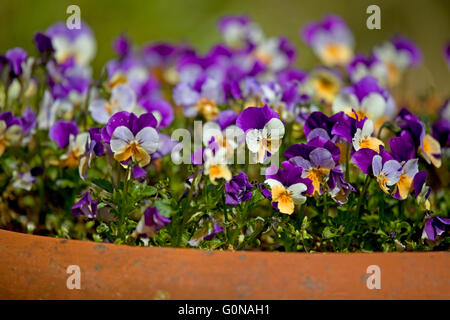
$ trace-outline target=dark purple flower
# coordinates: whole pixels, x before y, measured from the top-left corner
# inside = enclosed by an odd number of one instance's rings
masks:
[[[400,35],[395,35],[391,40],[392,44],[393,44],[397,51],[403,51],[408,53],[410,66],[416,66],[421,63],[422,59],[422,53],[419,47],[412,41],[408,38],[404,36]]]
[[[120,35],[122,36],[119,36],[114,40],[113,47],[116,53],[119,57],[125,57],[130,53],[131,49],[131,45],[130,40],[124,35]]]
[[[139,101],[139,105],[147,111],[151,113],[155,116],[159,123],[158,127],[162,128],[166,128],[173,122],[174,118],[174,114],[172,106],[166,101],[162,99],[150,98],[145,98]]]
[[[217,234],[224,231],[226,229],[222,226],[221,226],[216,222],[215,221],[211,232],[207,235],[203,237],[203,241],[204,240],[208,241],[213,239]]]
[[[142,115],[138,118],[135,114],[124,111],[114,114],[109,120],[101,132],[102,139],[104,142],[109,144],[112,136],[116,128],[123,126],[127,127],[131,132],[135,135],[141,130],[146,127],[150,127],[157,128],[157,119],[150,113],[146,113]]]
[[[261,130],[271,119],[275,118],[279,118],[278,114],[266,105],[262,108],[258,107],[251,107],[244,109],[238,117],[235,124],[245,132],[251,129],[257,129]]]
[[[389,140],[389,144],[392,155],[394,159],[401,162],[402,161],[407,161],[416,157],[416,149],[412,141],[406,136],[401,136],[399,137],[394,137]]]
[[[77,126],[74,122],[68,121],[56,121],[52,126],[49,131],[49,136],[51,140],[55,141],[58,146],[62,149],[66,148],[69,144],[71,135],[75,137],[77,136],[79,131]]]
[[[101,156],[103,155],[105,151],[105,147],[102,143],[101,134],[101,129],[103,128],[92,128],[88,130],[88,131],[90,135],[90,147],[87,149],[94,152],[96,156]]]
[[[31,108],[27,107],[25,111],[21,117],[20,118],[22,129],[23,134],[26,136],[33,130],[35,129],[37,123],[36,119],[36,115],[34,111]]]
[[[442,149],[443,148],[449,148],[450,146],[450,120],[446,119],[442,119],[435,122],[432,127],[432,135],[440,144]]]
[[[354,187],[350,183],[346,182],[344,178],[344,174],[339,166],[330,171],[329,178],[327,182],[329,189],[330,194],[335,201],[340,205],[344,204],[347,202],[349,194],[356,191]]]
[[[84,216],[91,219],[96,217],[97,215],[97,208],[98,202],[93,200],[90,195],[88,191],[82,195],[84,196],[76,203],[76,204],[72,206],[72,212],[73,216]]]
[[[8,50],[5,55],[9,62],[10,69],[13,76],[14,77],[19,77],[22,73],[22,66],[26,61],[28,56],[26,51],[19,47],[16,47],[16,48]]]
[[[34,37],[34,42],[37,49],[41,54],[52,53],[54,52],[54,50],[51,39],[47,35],[37,32]]]
[[[432,241],[436,240],[440,235],[444,233],[446,229],[450,224],[450,218],[442,218],[438,216],[434,216],[436,217],[427,218],[424,229],[422,234],[422,238],[424,239],[428,239]]]
[[[226,199],[225,203],[229,205],[238,205],[243,202],[250,200],[252,198],[252,194],[251,190],[254,186],[248,182],[248,176],[244,172],[240,172],[239,174],[233,177],[230,181],[225,184]]]
[[[136,228],[136,234],[145,234],[149,236],[154,236],[156,232],[157,232],[163,228],[171,222],[170,218],[165,217],[161,215],[156,207],[148,207],[145,211],[143,216],[139,222]]]

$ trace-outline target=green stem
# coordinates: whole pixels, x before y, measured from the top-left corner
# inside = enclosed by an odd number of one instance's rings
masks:
[[[192,196],[195,181],[197,176],[199,172],[199,166],[197,166],[193,175],[192,184],[189,191],[186,201],[181,211],[182,217],[182,222],[178,230],[176,239],[174,243],[174,247],[179,247],[179,246],[181,242],[182,234],[184,230],[185,225],[189,217],[189,216],[186,211],[186,210],[190,203]]]
[[[349,173],[350,175],[349,168],[350,149],[350,145],[347,141],[346,153],[346,157],[345,172],[345,178],[346,182],[349,182]]]
[[[125,224],[127,216],[127,212],[126,211],[128,207],[128,202],[127,204],[128,196],[128,189],[130,177],[131,172],[133,165],[129,165],[126,170],[126,172],[124,181],[123,192],[122,197],[123,195],[123,203],[121,204],[120,223],[119,230],[120,228],[121,238],[124,242],[125,241],[126,235],[126,228]]]

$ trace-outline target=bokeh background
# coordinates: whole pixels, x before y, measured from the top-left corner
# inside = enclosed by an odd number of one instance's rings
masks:
[[[124,31],[135,43],[142,44],[151,41],[185,41],[191,43],[203,53],[212,45],[220,41],[220,36],[216,27],[217,19],[226,14],[247,14],[262,26],[268,36],[286,35],[298,49],[297,66],[307,69],[318,63],[312,52],[299,37],[299,30],[307,21],[321,18],[324,14],[333,13],[340,15],[346,20],[355,35],[357,51],[367,53],[374,46],[398,32],[412,38],[423,49],[424,63],[410,72],[406,80],[407,89],[421,94],[432,91],[448,96],[450,92],[450,71],[444,60],[442,52],[444,44],[450,40],[450,0],[388,0],[384,1],[362,0],[311,0],[307,1],[289,0],[131,0],[124,1],[106,0],[84,0],[80,1],[68,0],[0,0],[0,53],[12,47],[19,46],[33,51],[32,38],[35,31],[45,31],[48,26],[57,21],[63,21],[67,18],[66,9],[69,4],[78,4],[81,9],[81,16],[92,28],[98,41],[98,52],[93,64],[95,73],[98,75],[104,63],[113,56],[111,44],[114,38]],[[381,9],[381,30],[367,30],[366,25],[366,8],[371,4],[378,4]]]

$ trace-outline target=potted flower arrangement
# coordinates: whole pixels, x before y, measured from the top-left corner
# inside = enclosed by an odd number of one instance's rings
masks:
[[[332,267],[337,272],[351,272],[374,259],[396,264],[411,275],[433,262],[430,278],[444,277],[449,254],[429,251],[448,251],[450,239],[446,233],[449,225],[448,160],[450,121],[450,102],[444,100],[439,114],[417,113],[397,105],[392,92],[407,71],[421,62],[421,50],[408,38],[398,35],[374,47],[370,55],[354,54],[354,37],[346,24],[339,16],[327,15],[322,20],[308,23],[300,34],[323,63],[308,72],[294,66],[297,51],[286,37],[267,37],[258,25],[245,16],[227,16],[217,23],[224,40],[203,55],[187,44],[153,43],[137,47],[125,35],[118,36],[113,45],[117,57],[107,62],[99,79],[93,79],[90,64],[95,54],[96,42],[92,31],[84,22],[79,29],[68,29],[62,22],[34,35],[35,55],[17,47],[0,56],[1,93],[0,134],[0,225],[2,229],[50,237],[43,238],[0,230],[1,283],[4,288],[14,263],[31,287],[43,288],[38,276],[27,273],[28,267],[50,268],[52,263],[59,268],[79,262],[94,268],[84,275],[91,280],[88,291],[49,291],[49,296],[21,291],[24,297],[143,297],[207,297],[199,291],[211,289],[212,297],[265,298],[256,278],[249,285],[232,279],[212,284],[214,278],[229,273],[251,278],[257,267],[261,276],[272,268],[286,266],[286,272],[294,271],[292,263],[301,263],[308,272],[322,272],[328,261],[340,261]],[[268,278],[277,288],[270,297],[347,297],[337,294],[324,294],[325,282],[315,282],[304,274],[296,276],[306,289],[299,293],[283,278]],[[205,282],[185,272],[184,294],[176,293],[183,285],[172,276],[172,293],[167,295],[164,288],[133,291],[143,280],[168,286],[161,264],[176,273],[181,264],[191,264],[188,270],[200,270]],[[429,291],[448,289],[448,282],[427,285],[424,276],[415,279]],[[151,276],[129,259],[137,259],[155,271]],[[401,251],[428,251],[424,253],[360,254],[370,252],[397,252]],[[206,249],[214,253],[210,256],[199,250],[170,249],[166,247]],[[362,293],[364,286],[352,294],[372,298],[374,293]],[[107,281],[124,273],[117,287]],[[136,272],[138,281],[127,284],[130,272]],[[98,278],[106,267],[98,259],[109,262],[109,269]],[[9,297],[14,291],[5,289],[3,296]],[[64,277],[65,273],[49,277],[55,280]],[[217,268],[217,273],[208,273],[208,267]],[[51,237],[89,241],[55,240]],[[324,256],[305,253],[330,252]],[[360,286],[362,270],[355,281]],[[104,279],[96,288],[94,279]],[[279,252],[301,252],[305,254],[285,254]],[[450,63],[448,48],[444,57]],[[404,297],[421,297],[402,293]],[[114,291],[103,291],[111,285]]]

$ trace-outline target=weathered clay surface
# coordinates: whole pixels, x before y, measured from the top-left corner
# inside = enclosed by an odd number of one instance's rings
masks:
[[[27,235],[0,230],[0,299],[7,299],[450,299],[450,252],[410,253],[318,254],[251,252],[210,252],[192,249],[152,248],[132,247]],[[381,290],[369,290],[366,285],[366,270],[369,265],[378,265],[381,269]],[[78,265],[81,269],[81,290],[69,290],[66,286],[67,275],[66,270],[69,265]]]

